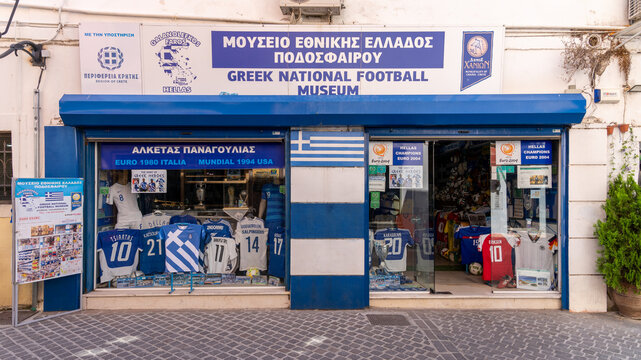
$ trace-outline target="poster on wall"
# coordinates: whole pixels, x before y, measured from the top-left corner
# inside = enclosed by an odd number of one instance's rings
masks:
[[[390,166],[389,183],[389,187],[392,189],[414,189],[423,188],[423,166]]]
[[[118,23],[84,24],[80,25],[80,51],[84,94],[116,93],[118,88],[124,93],[199,95],[295,95],[304,96],[327,95],[380,95],[481,94],[501,93],[501,78],[505,29],[500,26],[357,26],[323,25],[304,27],[296,25],[222,25],[194,26]]]
[[[83,235],[83,179],[67,179],[45,178],[43,179],[15,179],[13,204],[14,214],[14,241],[15,255],[14,283],[21,284],[82,273]]]
[[[131,181],[131,189],[132,193],[166,193],[167,179],[167,171],[163,169],[151,169],[149,170],[132,170]]]
[[[552,188],[552,171],[550,165],[544,165],[542,166],[518,166],[517,171],[517,187],[520,189],[545,188]]]
[[[521,141],[496,141],[496,165],[517,165],[521,164]]]
[[[83,94],[142,94],[142,78],[140,40],[140,25],[135,23],[79,23],[79,38],[81,81],[81,89]]]
[[[387,142],[369,141],[369,165],[392,165],[392,142]]]

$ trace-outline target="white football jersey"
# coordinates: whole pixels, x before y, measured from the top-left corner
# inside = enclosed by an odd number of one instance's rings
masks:
[[[546,236],[542,236],[535,242],[531,241],[526,231],[518,231],[520,238],[520,244],[515,249],[516,264],[515,265],[516,269],[521,269],[545,271],[549,271],[551,277],[553,277],[554,271],[554,258],[552,250],[550,250],[548,243],[549,238],[551,238],[550,233]]]
[[[256,218],[252,219],[244,218],[237,225],[235,235],[236,242],[240,245],[240,265],[239,270],[243,271],[251,267],[257,268],[260,270],[267,270],[267,249],[268,229],[264,228],[264,223],[262,219]]]
[[[228,266],[229,263],[234,261],[238,256],[236,248],[236,243],[234,239],[227,237],[213,237],[205,249],[205,265],[208,273],[231,273],[233,269],[232,266]]]
[[[142,214],[139,209],[136,197],[136,195],[132,193],[129,185],[123,185],[115,182],[109,189],[109,193],[106,200],[106,204],[115,205],[118,211],[117,218],[117,223],[121,223],[140,222],[142,218]]]
[[[161,214],[151,213],[143,216],[142,221],[142,229],[149,229],[163,226],[169,224],[171,216],[165,214]]]

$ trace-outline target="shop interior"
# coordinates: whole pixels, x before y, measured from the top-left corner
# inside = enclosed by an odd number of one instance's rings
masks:
[[[285,178],[284,169],[255,168],[251,169],[156,169],[152,170],[120,169],[99,169],[96,254],[96,287],[101,288],[142,288],[149,287],[188,288],[226,286],[283,286],[285,275],[286,233],[285,228]]]
[[[425,142],[422,169],[406,169],[402,166],[370,166],[370,291],[422,291],[431,293],[475,296],[507,292],[558,291],[557,191],[558,187],[558,162],[553,155],[549,165],[496,165],[496,146],[503,146],[503,150],[509,152],[510,142],[481,140],[477,141],[437,141]],[[534,148],[538,146],[551,148],[552,154],[557,154],[558,142],[546,141],[527,145]],[[383,146],[397,147],[397,142],[383,142]],[[403,175],[416,181],[397,181]],[[411,171],[422,174],[419,180]]]

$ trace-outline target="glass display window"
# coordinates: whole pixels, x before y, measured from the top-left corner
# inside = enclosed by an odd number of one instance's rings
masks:
[[[558,204],[558,140],[517,140],[431,141],[427,142],[372,139],[370,143],[368,180],[370,201],[370,291],[429,291],[439,293],[477,295],[516,291],[559,291]]]
[[[99,143],[99,166],[97,174],[96,283],[99,288],[258,286],[279,286],[284,285],[287,247],[286,218],[286,180],[284,157],[284,146],[282,142],[212,142],[204,143]]]

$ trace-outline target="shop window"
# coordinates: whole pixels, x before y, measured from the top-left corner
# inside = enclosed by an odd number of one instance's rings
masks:
[[[283,285],[285,276],[285,256],[287,246],[285,224],[285,199],[284,148],[282,143],[239,143],[165,144],[112,143],[100,145],[100,168],[98,174],[97,260],[99,259],[96,276],[98,287],[160,287],[273,286]]]
[[[0,178],[0,203],[11,203],[11,184],[13,175],[12,166],[12,151],[11,132],[0,132],[0,169],[1,173]]]
[[[480,141],[436,141],[432,142],[378,141],[374,139],[370,142],[369,180],[370,202],[370,290],[375,291],[426,291],[469,295],[490,294],[497,291],[558,290],[558,162],[556,158],[558,143],[550,140]]]

